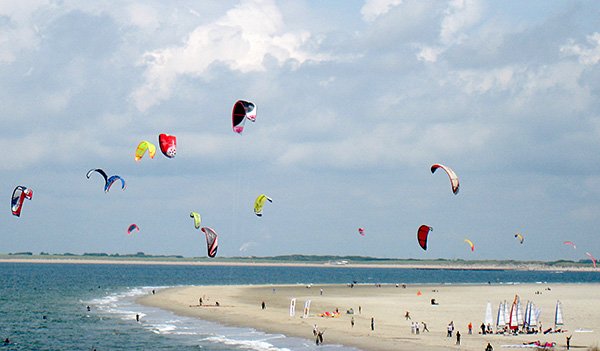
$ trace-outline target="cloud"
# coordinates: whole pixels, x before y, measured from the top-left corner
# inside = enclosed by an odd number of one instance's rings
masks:
[[[374,21],[378,17],[383,15],[390,11],[390,9],[401,4],[402,4],[403,0],[367,0],[361,9],[361,14],[364,20],[368,22]]]
[[[141,64],[146,67],[144,84],[133,93],[133,99],[138,109],[143,111],[170,97],[174,84],[178,77],[185,75],[208,78],[207,72],[212,64],[219,63],[231,70],[243,73],[265,71],[264,61],[267,56],[271,57],[280,65],[293,60],[295,67],[309,61],[322,61],[329,58],[325,55],[306,51],[302,48],[312,38],[308,31],[292,32],[285,32],[283,17],[272,0],[246,0],[230,10],[222,17],[211,23],[199,26],[189,34],[183,45],[151,51],[144,54]]]
[[[600,60],[600,32],[594,32],[593,34],[586,36],[588,47],[577,44],[574,40],[570,40],[568,44],[565,45],[560,48],[560,52],[566,55],[571,56],[577,56],[580,63],[587,65],[593,65],[597,64]]]
[[[439,44],[431,45],[421,45],[421,49],[417,54],[417,58],[422,61],[431,62],[436,62],[439,56],[449,48],[455,45],[459,45],[468,38],[467,31],[480,21],[483,13],[481,3],[477,0],[452,0],[444,12],[440,25],[439,38],[438,37]]]

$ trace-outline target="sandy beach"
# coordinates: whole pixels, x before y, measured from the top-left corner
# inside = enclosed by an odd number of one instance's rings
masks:
[[[600,344],[600,295],[596,284],[516,284],[509,285],[410,285],[405,287],[392,285],[356,285],[352,288],[345,285],[225,286],[198,286],[169,288],[139,299],[140,303],[170,310],[176,313],[214,321],[229,325],[249,327],[268,332],[302,337],[314,342],[313,325],[324,331],[324,342],[353,346],[365,350],[484,350],[488,342],[497,350],[522,347],[523,343],[536,341],[557,343],[556,349],[566,349],[566,337],[572,335],[571,348],[583,349]],[[484,319],[487,302],[492,302],[494,319],[500,302],[506,300],[511,302],[517,293],[524,305],[530,299],[542,310],[540,320],[544,329],[553,327],[554,313],[556,301],[560,300],[563,306],[564,320],[563,333],[533,334],[513,336],[480,334],[480,326]],[[302,318],[305,300],[311,300],[309,318]],[[334,312],[337,308],[340,312],[339,317],[318,317],[322,312]],[[296,297],[296,313],[294,317],[290,316],[290,301]],[[447,325],[452,321],[455,327],[453,337],[447,337]],[[420,331],[418,335],[411,332],[411,322],[419,322]],[[461,344],[456,346],[456,331],[461,333]],[[469,336],[467,327],[470,322],[473,326],[473,334]],[[429,332],[423,330],[422,321],[426,323]],[[374,330],[371,330],[371,318],[374,318]],[[406,310],[410,312],[410,321],[405,316]],[[435,299],[438,305],[431,305],[431,299]],[[345,313],[352,308],[355,314]],[[266,309],[260,308],[264,300]],[[204,303],[199,307],[199,297]],[[355,325],[350,325],[353,317]]]

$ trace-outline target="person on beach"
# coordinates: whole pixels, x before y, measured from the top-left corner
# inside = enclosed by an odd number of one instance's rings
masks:
[[[569,350],[570,348],[570,342],[572,335],[568,336],[566,338],[566,349]]]
[[[317,324],[314,324],[313,327],[313,335],[316,336],[317,336],[318,332],[318,328]]]
[[[407,320],[411,320],[410,314],[409,311],[406,311],[405,315],[405,319]]]
[[[154,296],[155,294],[155,290],[153,288],[152,293]]]
[[[453,328],[452,324],[448,324],[447,329],[447,337],[452,337]]]
[[[324,331],[319,331],[317,335],[317,337],[319,341],[320,344],[323,344],[323,335]]]
[[[421,322],[423,326],[423,330],[425,333],[425,331],[429,332],[429,331],[425,322]]]
[[[486,345],[485,351],[493,351],[493,349],[492,345],[488,342],[487,347]]]
[[[480,325],[481,330],[481,334],[484,335],[486,334],[486,328],[484,323],[482,321],[481,327]]]
[[[359,305],[358,309],[359,313],[360,315],[361,313],[362,307]]]
[[[459,331],[457,331],[456,336],[456,345],[460,345],[460,343],[461,335]]]
[[[371,330],[374,331],[374,317],[372,317],[371,320]]]
[[[415,332],[418,336],[420,333],[419,324],[418,322],[414,322],[415,328]]]
[[[354,318],[353,316],[351,319],[351,328],[353,328],[355,323]]]
[[[416,329],[415,328],[415,323],[413,322],[411,322],[411,334],[415,334]]]
[[[323,290],[321,287],[320,291],[320,295],[323,295]]]
[[[91,309],[89,305],[87,307],[87,311],[90,311]]]
[[[199,299],[199,306],[202,306],[203,304],[203,300],[201,296]]]
[[[471,322],[469,322],[468,327],[468,334],[471,335],[472,333],[472,327],[473,327]]]
[[[261,307],[263,310],[266,309],[266,305],[264,301],[262,301],[261,306]]]

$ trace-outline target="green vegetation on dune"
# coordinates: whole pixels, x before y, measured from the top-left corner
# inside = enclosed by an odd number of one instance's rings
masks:
[[[50,260],[54,259],[59,260],[89,260],[122,261],[174,262],[187,263],[202,262],[225,263],[283,264],[298,264],[359,265],[379,265],[410,266],[445,267],[449,266],[456,267],[508,267],[517,268],[521,267],[560,268],[582,268],[591,266],[591,260],[568,261],[570,260],[546,261],[489,260],[439,259],[418,259],[382,258],[363,256],[308,255],[297,254],[262,257],[253,256],[239,257],[218,257],[213,259],[205,257],[186,257],[179,255],[155,255],[138,252],[134,254],[127,254],[89,253],[79,254],[67,253],[55,254],[44,252],[37,254],[30,252],[14,252],[16,253],[0,254],[0,259],[7,260],[13,259]]]

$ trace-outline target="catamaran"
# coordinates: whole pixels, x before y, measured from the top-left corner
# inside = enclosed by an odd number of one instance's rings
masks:
[[[556,329],[557,326],[562,326],[564,323],[562,309],[562,305],[560,301],[558,299],[556,305],[555,310],[554,325],[554,329]]]

